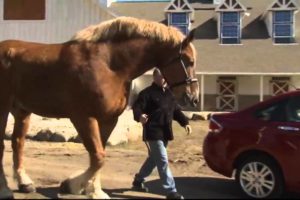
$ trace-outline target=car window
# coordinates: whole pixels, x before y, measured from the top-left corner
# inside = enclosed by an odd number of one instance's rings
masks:
[[[275,103],[264,108],[260,109],[255,112],[255,117],[262,120],[267,121],[276,121],[280,122],[285,121],[287,120],[286,109],[287,100],[283,100]]]
[[[265,107],[256,111],[255,114],[256,118],[266,121],[288,122],[300,122],[300,96],[293,96],[295,97],[291,97],[286,100],[281,101]]]
[[[300,122],[300,96],[295,96],[297,97],[291,97],[288,102],[286,106],[286,111],[287,121],[292,122]]]

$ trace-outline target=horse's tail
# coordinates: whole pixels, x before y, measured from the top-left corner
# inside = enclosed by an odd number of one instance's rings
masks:
[[[1,63],[1,68],[2,68],[6,69],[10,67],[12,63],[12,60],[17,56],[18,52],[16,48],[11,47],[9,48],[8,48],[2,52],[1,51],[0,58],[1,62],[0,65]]]
[[[8,68],[11,66],[12,62],[13,58],[14,59],[23,52],[24,52],[25,49],[23,48],[18,48],[20,47],[16,46],[16,42],[8,40],[6,41],[0,42],[0,67],[3,69]]]
[[[12,51],[11,53],[10,48],[8,51],[4,52],[1,56],[1,67],[2,69],[6,69],[10,67],[11,65],[11,55]]]

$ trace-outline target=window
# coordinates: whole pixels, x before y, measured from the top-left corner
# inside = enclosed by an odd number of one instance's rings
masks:
[[[223,44],[240,44],[240,13],[238,12],[221,12],[221,35],[220,42]]]
[[[170,13],[170,15],[169,24],[175,27],[176,27],[182,32],[183,32],[186,36],[188,32],[189,20],[188,13]]]
[[[286,111],[287,112],[286,117],[287,115],[287,121],[290,122],[300,122],[300,97],[298,96],[294,97],[291,97],[288,102],[287,104]]]
[[[278,102],[274,104],[270,105],[265,108],[258,110],[255,114],[256,118],[260,119],[264,121],[274,121],[281,122],[286,121],[286,116],[285,109],[287,102],[287,100],[283,100],[283,101]]]
[[[45,0],[4,0],[4,14],[3,19],[6,20],[44,20],[45,18]]]
[[[284,43],[293,43],[295,42],[294,35],[294,27],[293,12],[291,11],[274,11],[273,14],[273,38],[275,43],[280,43],[278,44]]]
[[[283,122],[300,122],[300,96],[294,96],[287,99],[283,100],[282,100],[274,104],[270,105],[265,108],[258,110],[255,114],[256,118],[266,121]]]

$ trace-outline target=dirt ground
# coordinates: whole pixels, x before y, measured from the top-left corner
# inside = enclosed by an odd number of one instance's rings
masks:
[[[17,192],[17,184],[13,181],[12,170],[12,151],[10,145],[10,140],[5,141],[6,148],[5,151],[5,170],[9,185],[14,192],[15,198],[30,199],[53,198],[86,198],[83,196],[58,196],[60,182],[75,172],[87,168],[89,161],[87,154],[82,144],[68,142],[64,143],[39,142],[27,140],[25,146],[25,164],[27,171],[37,186],[37,193],[23,194]],[[184,129],[174,122],[175,140],[169,143],[168,150],[171,170],[175,178],[177,189],[187,198],[212,198],[239,198],[243,197],[232,179],[229,179],[211,171],[206,165],[202,155],[202,143],[207,131],[208,121],[192,121],[193,132],[191,136],[186,136]],[[113,198],[165,198],[165,194],[161,187],[157,171],[155,170],[151,176],[147,180],[146,184],[150,189],[149,193],[134,192],[130,189],[133,176],[139,169],[147,155],[147,150],[144,143],[140,140],[117,146],[108,146],[106,161],[102,171],[102,185],[105,191]],[[38,125],[34,124],[36,130],[38,130]],[[55,121],[50,125],[55,127]],[[48,127],[40,127],[41,129]]]
[[[10,145],[10,140],[5,141],[6,148],[5,151],[5,170],[10,187],[15,191],[15,198],[57,198],[61,196],[57,196],[59,190],[58,187],[61,181],[65,179],[76,171],[83,170],[87,168],[89,161],[87,154],[82,144],[70,143],[71,142],[61,143],[38,142],[27,140],[25,146],[25,165],[28,173],[34,181],[38,189],[36,193],[28,194],[21,194],[16,191],[18,185],[13,181],[12,170],[12,151]],[[202,143],[207,131],[208,121],[193,121],[191,124],[193,128],[193,134],[187,137],[184,130],[174,121],[175,140],[169,143],[168,151],[169,153],[170,167],[175,178],[178,190],[185,195],[186,198],[205,198],[224,197],[223,194],[216,194],[215,190],[224,191],[224,195],[228,197],[239,197],[239,193],[234,190],[230,192],[225,190],[229,187],[234,187],[232,180],[227,179],[211,171],[206,165],[203,159],[202,152]],[[112,198],[164,198],[165,193],[161,188],[161,186],[156,169],[146,182],[150,189],[149,193],[134,192],[130,190],[132,179],[134,175],[139,169],[147,155],[147,150],[145,144],[140,140],[121,145],[107,147],[107,153],[106,162],[103,168],[102,183],[104,189]],[[30,134],[46,128],[45,126],[57,127],[56,131],[62,130],[67,133],[74,132],[73,127],[68,125],[63,126],[62,119],[58,120],[45,121],[44,123],[35,123],[34,118],[31,124]],[[64,198],[85,198],[82,196],[62,196]],[[12,129],[13,122],[9,122],[7,129],[8,131]],[[213,187],[208,188],[209,184]],[[224,189],[220,186],[224,185]]]

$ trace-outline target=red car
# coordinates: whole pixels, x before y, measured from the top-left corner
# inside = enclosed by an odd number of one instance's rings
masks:
[[[248,197],[257,198],[265,198],[280,197],[285,191],[292,192],[300,192],[300,91],[298,90],[280,95],[254,105],[239,112],[222,114],[213,114],[210,119],[209,132],[204,140],[203,151],[204,157],[209,167],[216,172],[228,177],[235,176],[235,179],[241,189]]]

